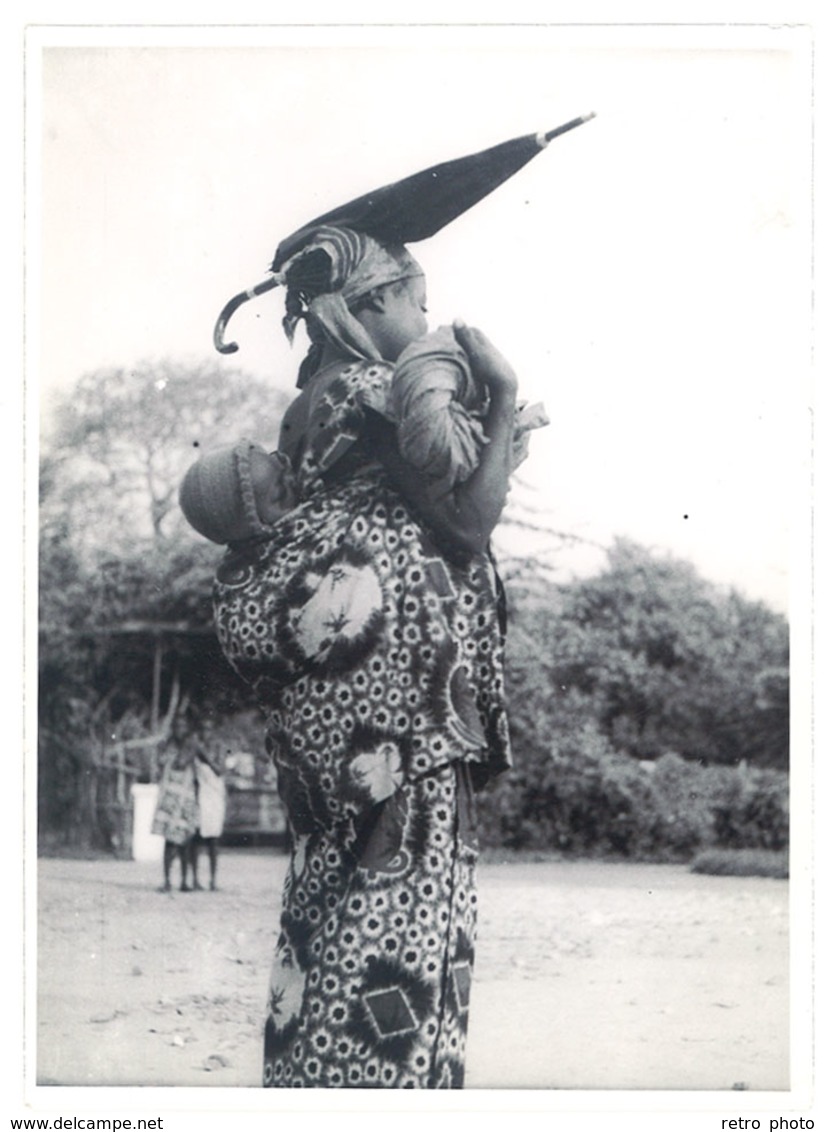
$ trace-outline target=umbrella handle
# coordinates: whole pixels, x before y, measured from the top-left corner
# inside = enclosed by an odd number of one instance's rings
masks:
[[[225,355],[238,351],[238,344],[234,342],[225,343],[223,339],[224,333],[229,320],[238,308],[251,299],[265,293],[282,283],[282,277],[278,274],[273,274],[247,290],[236,295],[224,306],[216,322],[213,332],[213,344],[218,352]]]

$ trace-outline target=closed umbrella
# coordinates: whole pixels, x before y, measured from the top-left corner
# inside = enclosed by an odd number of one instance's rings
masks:
[[[214,344],[222,354],[237,351],[236,343],[223,343],[223,333],[229,318],[242,303],[282,283],[281,270],[311,239],[319,226],[336,226],[349,228],[371,236],[383,244],[407,244],[427,239],[478,202],[511,177],[547,146],[550,141],[591,119],[595,115],[591,113],[571,120],[548,132],[518,137],[479,152],[437,165],[363,195],[314,219],[280,242],[271,267],[272,274],[250,289],[235,296],[224,308],[215,327]]]

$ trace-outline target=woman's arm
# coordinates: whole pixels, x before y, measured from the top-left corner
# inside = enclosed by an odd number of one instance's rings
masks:
[[[481,449],[478,466],[465,481],[446,491],[442,482],[428,478],[406,463],[399,454],[392,429],[383,430],[379,443],[382,459],[390,471],[399,490],[436,534],[463,552],[477,553],[485,549],[502,512],[509,488],[509,477],[513,464],[513,440],[517,385],[516,375],[508,363],[481,331],[457,322],[454,326],[456,339],[469,358],[474,378],[488,387],[490,402],[484,425],[488,443]]]

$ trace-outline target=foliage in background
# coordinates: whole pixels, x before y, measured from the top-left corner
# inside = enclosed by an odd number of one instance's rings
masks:
[[[787,770],[789,753],[789,637],[787,621],[761,603],[747,600],[734,590],[721,589],[702,579],[689,563],[658,555],[623,539],[608,551],[606,568],[597,575],[561,585],[520,578],[508,584],[511,630],[508,643],[510,686],[517,698],[545,699],[549,692],[559,709],[565,697],[575,694],[589,719],[594,719],[613,749],[640,759],[654,759],[672,749],[690,760],[735,765],[742,761]]]
[[[787,847],[789,730],[788,631],[786,620],[760,604],[706,583],[688,563],[656,556],[631,542],[620,541],[609,551],[607,566],[599,575],[559,585],[523,566],[509,584],[508,687],[516,767],[480,801],[485,844],[513,848],[555,847],[569,852],[653,859],[686,859],[701,846],[774,849]]]
[[[84,375],[72,390],[56,402],[47,428],[41,476],[41,519],[46,526],[64,520],[70,529],[73,546],[94,560],[102,553],[128,553],[139,542],[191,537],[177,506],[177,491],[181,478],[198,453],[245,436],[276,448],[280,418],[288,398],[260,381],[212,362],[185,366],[163,359],[130,369],[109,368]]]
[[[772,851],[787,850],[789,838],[788,776],[780,771],[752,767],[704,766],[686,761],[670,752],[650,767],[605,749],[589,723],[583,727],[578,740],[553,745],[540,766],[526,760],[479,800],[483,845],[520,850],[556,849],[575,855],[666,861],[689,860],[699,851],[707,848]]]
[[[702,847],[782,849],[788,838],[788,625],[766,607],[703,581],[690,565],[621,540],[609,550],[606,568],[593,577],[558,584],[544,561],[511,561],[506,572],[509,610],[508,688],[516,767],[479,801],[485,845],[655,859],[685,859]],[[43,448],[41,516],[39,692],[40,819],[43,830],[101,840],[99,802],[115,773],[146,781],[157,776],[157,756],[174,713],[186,712],[194,728],[210,720],[212,738],[227,754],[253,758],[253,776],[265,781],[258,710],[219,652],[211,621],[211,579],[220,551],[189,531],[176,505],[177,484],[196,453],[245,434],[274,445],[284,398],[249,378],[211,366],[182,367],[167,363],[89,374],[58,406]]]
[[[690,869],[694,873],[718,876],[759,876],[777,879],[787,879],[789,875],[789,855],[787,851],[772,851],[748,849],[742,850],[709,849],[703,851],[691,862]]]
[[[121,763],[138,782],[157,776],[157,754],[167,735],[171,712],[187,711],[192,719],[229,717],[250,707],[248,693],[228,668],[215,640],[211,616],[211,580],[220,550],[196,536],[185,523],[177,505],[177,489],[184,472],[201,451],[248,436],[274,447],[286,396],[243,374],[209,363],[189,367],[162,360],[129,370],[113,369],[87,374],[53,406],[52,418],[45,423],[40,478],[38,810],[41,831],[61,830],[76,840],[106,840],[94,813],[97,798]]]

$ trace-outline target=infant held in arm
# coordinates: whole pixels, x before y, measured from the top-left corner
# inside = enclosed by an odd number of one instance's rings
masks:
[[[483,424],[488,405],[487,389],[473,378],[468,358],[455,339],[452,327],[443,326],[409,345],[398,358],[387,400],[387,415],[396,423],[400,453],[405,461],[435,478],[443,479],[451,485],[465,481],[477,467],[481,450],[487,442]],[[549,419],[541,403],[522,403],[517,406],[514,439],[514,468],[526,458],[529,432],[549,424]]]
[[[401,458],[430,478],[442,480],[450,487],[467,479],[478,465],[481,449],[488,443],[483,424],[488,405],[487,389],[473,378],[467,355],[459,346],[450,327],[443,327],[411,344],[398,358],[383,413],[395,424]],[[180,489],[180,505],[190,525],[204,537],[223,546],[271,534],[276,523],[299,502],[291,460],[283,452],[268,452],[260,445],[245,439],[204,454],[187,472]],[[543,404],[517,405],[514,435],[514,469],[526,458],[529,433],[549,423]]]

